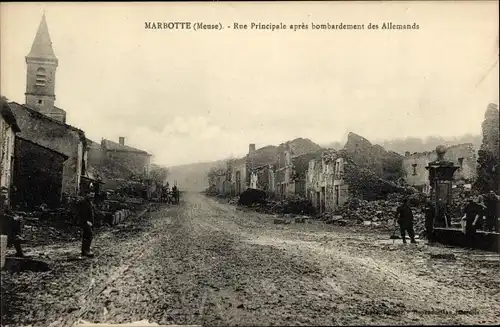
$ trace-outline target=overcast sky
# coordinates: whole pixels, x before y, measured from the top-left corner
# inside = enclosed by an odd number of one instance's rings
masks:
[[[66,110],[69,124],[82,128],[94,142],[105,138],[117,141],[119,136],[125,136],[127,144],[153,152],[156,162],[167,165],[206,161],[245,154],[249,143],[256,143],[257,147],[280,143],[298,137],[307,137],[318,143],[341,141],[350,130],[372,140],[412,136],[423,137],[433,135],[456,136],[468,133],[478,134],[487,103],[498,102],[498,63],[477,87],[477,84],[498,58],[498,1],[472,2],[376,3],[204,3],[113,4],[83,3],[1,3],[1,93],[11,100],[24,103],[26,72],[25,56],[28,54],[44,9],[56,56],[60,59],[56,77],[56,105]],[[398,24],[419,24],[420,30],[308,31],[236,31],[226,28],[222,31],[157,31],[144,29],[144,21],[200,21],[230,25],[236,22],[330,23],[361,24],[391,22]]]

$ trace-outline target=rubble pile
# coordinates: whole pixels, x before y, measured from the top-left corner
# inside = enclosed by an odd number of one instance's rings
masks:
[[[266,192],[262,191],[263,190],[253,189],[250,188],[246,190],[240,195],[238,202],[238,205],[249,206],[251,206],[255,204],[259,204],[261,205],[265,204],[267,195]]]
[[[334,213],[325,213],[317,216],[317,218],[324,221],[329,224],[348,225],[362,225],[374,228],[389,229],[394,229],[396,225],[398,201],[404,196],[399,194],[391,194],[387,200],[380,200],[368,201],[355,198],[351,200],[341,207]],[[414,217],[414,228],[417,235],[424,230],[425,216],[422,210],[422,206],[412,206]],[[418,198],[414,195],[413,199]]]
[[[264,191],[256,190],[252,190],[247,193],[250,189],[241,194],[240,199],[236,198],[229,199],[229,204],[237,204],[240,206],[250,207],[257,212],[269,214],[294,214],[311,215],[315,213],[315,210],[310,201],[299,197],[295,196],[282,200],[270,199]]]
[[[315,210],[310,201],[306,199],[303,199],[299,197],[295,197],[285,200],[284,202],[283,209],[283,213],[288,214],[314,214]]]
[[[22,230],[22,236],[25,241],[30,247],[42,245],[65,243],[79,240],[81,234],[79,227],[70,221],[62,220],[42,219],[34,217],[23,217],[22,222],[23,227]]]

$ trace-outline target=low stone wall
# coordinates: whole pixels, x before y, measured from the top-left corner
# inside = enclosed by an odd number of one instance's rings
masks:
[[[123,210],[119,210],[113,213],[111,220],[111,225],[116,225],[120,223],[125,219],[131,215],[131,211],[127,209],[121,209]]]
[[[461,229],[447,228],[435,228],[434,230],[435,238],[437,242],[442,244],[455,246],[462,247],[473,247],[478,249],[500,253],[500,249],[499,245],[500,234],[491,232],[477,231],[475,236],[476,242],[473,244],[469,244],[466,236]]]

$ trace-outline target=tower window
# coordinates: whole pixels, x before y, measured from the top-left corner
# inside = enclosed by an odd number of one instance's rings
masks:
[[[38,102],[38,104],[43,104],[43,100],[39,99]]]
[[[37,69],[36,76],[36,86],[45,86],[46,84],[46,70],[43,68],[41,67]]]

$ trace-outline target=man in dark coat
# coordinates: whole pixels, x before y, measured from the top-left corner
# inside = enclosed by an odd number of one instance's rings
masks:
[[[490,191],[484,198],[485,209],[486,229],[488,231],[498,231],[498,220],[500,208],[499,207],[500,198],[494,191]]]
[[[406,197],[400,207],[398,207],[397,212],[398,216],[397,220],[400,227],[401,236],[404,244],[406,241],[406,231],[410,237],[411,243],[416,243],[415,238],[413,226],[413,215],[412,210],[409,204],[409,201]]]
[[[76,208],[77,218],[79,222],[80,226],[82,230],[82,240],[81,255],[84,256],[91,257],[95,256],[90,252],[90,249],[93,237],[93,233],[92,228],[94,224],[94,210],[93,206],[92,201],[93,196],[89,194],[84,197],[80,198],[77,204]]]
[[[179,193],[178,189],[176,185],[175,184],[172,188],[172,196],[176,204],[180,203],[179,202]]]
[[[468,244],[473,247],[474,247],[476,240],[476,233],[478,226],[478,222],[482,215],[484,210],[482,206],[477,202],[472,199],[470,199],[468,203],[464,209],[464,215],[463,219],[465,219],[466,223],[465,231],[467,239]]]
[[[20,235],[21,231],[21,222],[18,217],[14,215],[8,203],[8,190],[5,186],[0,189],[0,218],[2,230],[0,234],[7,235],[8,239],[7,238],[8,247],[13,245],[16,251],[16,256],[21,257],[25,256],[22,250],[21,244],[22,240]]]

